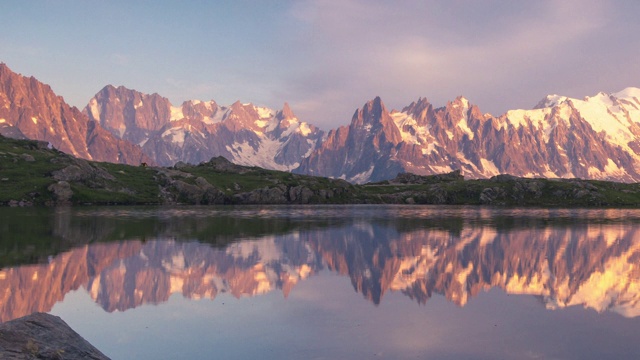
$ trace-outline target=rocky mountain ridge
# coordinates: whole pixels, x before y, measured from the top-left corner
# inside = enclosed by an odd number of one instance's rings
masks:
[[[512,110],[498,117],[482,113],[478,107],[461,96],[438,109],[423,97],[400,111],[387,111],[379,98],[366,103],[361,110],[356,111],[349,126],[330,131],[326,141],[310,154],[294,172],[335,177],[358,183],[390,179],[400,172],[428,175],[448,172],[459,168],[467,178],[486,178],[500,174],[530,177],[599,179],[629,182],[640,181],[640,88],[629,88],[614,94],[600,94],[580,100],[552,95],[545,98],[533,110]]]
[[[33,77],[28,78],[12,72],[5,64],[0,63],[0,134],[14,138],[26,138],[48,142],[53,147],[71,155],[89,160],[138,165],[142,162],[154,162],[144,155],[139,147],[129,142],[117,138],[113,136],[96,122],[90,120],[76,108],[66,104],[63,98],[55,94],[50,86],[43,84]]]
[[[26,78],[12,72],[3,64],[0,69],[0,134],[16,138],[27,138],[47,141],[60,150],[85,159],[133,164],[144,162],[170,166],[180,162],[196,164],[221,155],[237,164],[343,179],[351,182],[360,183],[390,179],[403,172],[425,175],[444,173],[459,169],[466,178],[486,178],[500,174],[509,174],[522,177],[577,178],[632,182],[640,181],[640,89],[631,87],[612,94],[601,93],[581,100],[550,94],[530,110],[511,110],[500,116],[486,114],[462,96],[441,107],[436,107],[423,97],[400,110],[388,110],[378,96],[354,112],[350,125],[331,130],[328,134],[296,117],[287,104],[279,111],[240,102],[221,107],[214,101],[187,101],[176,107],[159,94],[148,95],[122,87],[105,86],[89,103],[82,113],[68,105],[47,86],[33,78]]]
[[[99,123],[116,137],[141,146],[143,151],[159,165],[171,166],[178,162],[197,164],[218,156],[222,156],[237,164],[280,170],[290,170],[297,167],[322,138],[323,132],[314,126],[299,120],[285,102],[283,109],[276,111],[268,108],[236,102],[229,106],[220,106],[213,100],[206,102],[197,100],[185,101],[178,107],[173,106],[168,99],[157,94],[149,95],[122,87],[107,86],[91,99],[84,111],[88,118]]]

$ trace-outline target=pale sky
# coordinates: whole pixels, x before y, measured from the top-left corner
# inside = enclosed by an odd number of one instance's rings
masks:
[[[166,96],[175,106],[188,99],[211,100],[225,106],[237,100],[278,109],[287,101],[298,118],[326,129],[348,124],[355,109],[379,95],[389,109],[399,109],[424,96],[437,107],[462,94],[483,111],[499,115],[510,109],[532,107],[548,93],[580,98],[603,92],[616,92],[630,86],[640,87],[640,1],[551,0],[453,0],[431,1],[378,0],[220,1],[45,0],[41,1],[3,1],[0,5],[0,60],[15,71],[48,84],[71,105],[83,108],[94,94],[108,84]]]

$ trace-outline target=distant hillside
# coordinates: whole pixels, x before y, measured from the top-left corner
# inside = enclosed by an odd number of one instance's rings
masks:
[[[424,176],[402,173],[392,180],[362,185],[353,185],[343,180],[294,174],[287,172],[236,165],[221,157],[195,165],[179,163],[172,167],[133,166],[120,164],[94,162],[76,158],[52,148],[46,142],[10,139],[0,136],[0,204],[16,206],[70,204],[318,204],[326,203],[337,204],[352,203],[509,205],[546,206],[640,206],[640,185],[590,180],[566,179],[559,180],[531,179],[502,175],[482,180],[465,180],[459,171],[441,175]]]

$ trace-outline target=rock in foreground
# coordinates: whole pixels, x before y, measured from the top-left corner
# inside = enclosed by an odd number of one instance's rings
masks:
[[[73,330],[59,317],[43,313],[34,313],[34,314],[0,324],[0,359],[110,359],[103,354]]]

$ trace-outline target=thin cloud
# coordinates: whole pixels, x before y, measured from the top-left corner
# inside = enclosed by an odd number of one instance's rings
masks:
[[[127,55],[119,53],[115,53],[110,56],[110,59],[111,63],[116,65],[123,66],[128,65],[130,62],[130,57]]]
[[[345,96],[337,106],[344,112],[342,124],[348,122],[352,109],[377,94],[394,106],[403,106],[420,96],[432,97],[441,104],[458,95],[464,95],[485,108],[505,110],[519,101],[515,97],[510,99],[509,95],[523,95],[508,89],[525,85],[542,91],[546,87],[553,87],[558,78],[541,79],[540,76],[555,76],[562,68],[582,59],[581,47],[610,24],[611,12],[601,2],[567,1],[548,1],[531,4],[521,3],[506,10],[481,6],[474,2],[452,1],[446,9],[436,2],[340,0],[342,1],[300,1],[292,8],[290,16],[310,27],[314,42],[304,50],[315,68],[307,73],[300,73],[291,79],[291,96],[304,106],[301,112],[313,118],[312,122],[329,123],[334,119],[318,119],[317,114],[327,113],[326,104],[336,104],[336,92]],[[531,97],[527,101],[532,105],[540,99]]]

